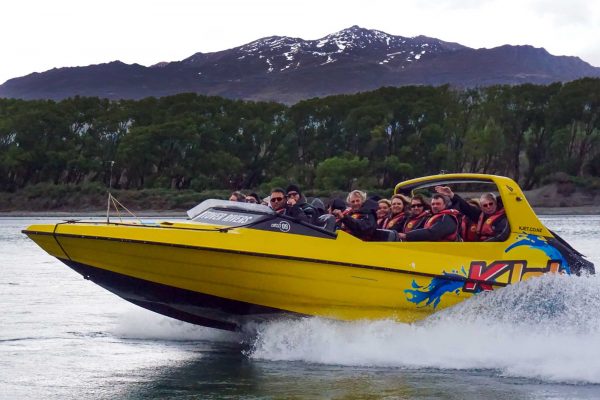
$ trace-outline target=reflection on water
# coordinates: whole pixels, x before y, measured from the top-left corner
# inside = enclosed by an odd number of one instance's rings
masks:
[[[0,219],[0,389],[0,398],[20,399],[39,398],[52,399],[273,398],[290,398],[507,399],[560,398],[593,399],[600,397],[600,366],[600,315],[600,287],[597,280],[556,280],[507,290],[494,296],[481,297],[424,323],[412,325],[384,321],[348,324],[315,319],[278,322],[260,327],[258,337],[250,337],[194,326],[165,318],[136,307],[94,285],[46,254],[19,232],[34,221],[26,219]],[[600,216],[553,216],[544,218],[544,222],[600,266],[599,230]],[[520,303],[533,304],[537,298],[539,307],[521,308]]]
[[[596,398],[599,390],[593,386],[577,386],[545,384],[514,378],[496,378],[493,371],[479,370],[463,371],[426,369],[416,370],[381,368],[351,368],[344,366],[310,364],[299,362],[279,362],[253,361],[233,352],[220,352],[192,359],[174,367],[160,368],[155,371],[152,379],[144,383],[134,384],[124,391],[119,393],[120,397],[127,399],[161,399],[175,396],[179,398],[314,398],[335,398],[354,399],[377,398],[408,399],[511,399],[551,398]]]

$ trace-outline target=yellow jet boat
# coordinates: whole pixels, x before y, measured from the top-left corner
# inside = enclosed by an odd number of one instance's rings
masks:
[[[549,272],[571,274],[594,273],[594,266],[568,244],[542,224],[530,206],[517,183],[506,177],[478,174],[444,174],[406,181],[396,185],[395,192],[409,194],[439,185],[491,185],[501,198],[512,231],[505,242],[434,242],[363,241],[342,231],[334,232],[277,214],[266,206],[209,199],[188,212],[189,220],[156,222],[66,221],[55,224],[33,225],[23,231],[44,250],[88,279],[123,298],[144,308],[187,322],[227,330],[238,330],[246,323],[284,316],[316,316],[341,320],[384,319],[412,322],[464,300],[481,291],[494,290]]]

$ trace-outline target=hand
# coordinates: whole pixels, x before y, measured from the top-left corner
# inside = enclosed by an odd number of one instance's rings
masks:
[[[452,190],[447,186],[435,186],[434,188],[437,193],[448,196],[451,200],[454,196],[454,194]]]
[[[289,207],[294,206],[297,202],[295,198],[291,197],[289,199],[288,197],[287,203]]]
[[[406,239],[406,234],[404,233],[399,232],[398,235],[399,239],[402,240]]]

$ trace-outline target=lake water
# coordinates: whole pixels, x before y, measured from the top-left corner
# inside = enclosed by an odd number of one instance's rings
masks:
[[[42,251],[19,231],[40,219],[0,219],[0,399],[204,399],[219,398],[468,399],[600,399],[600,277],[547,276],[476,297],[418,324],[403,324],[390,321],[343,323],[314,318],[261,325],[256,335],[243,335],[194,326],[157,315],[128,303],[88,281]],[[544,216],[544,222],[600,267],[600,216]]]

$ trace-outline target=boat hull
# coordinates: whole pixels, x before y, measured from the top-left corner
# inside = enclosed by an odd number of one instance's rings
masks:
[[[523,247],[515,248],[509,258],[505,250],[510,243],[419,243],[363,242],[342,232],[330,239],[243,228],[221,231],[183,223],[160,226],[73,223],[69,224],[32,226],[25,232],[45,250],[87,278],[125,299],[143,307],[187,322],[235,331],[248,321],[259,321],[275,317],[308,315],[345,320],[389,318],[405,322],[419,320],[438,310],[451,306],[483,290],[492,290],[545,272],[558,271],[559,267],[546,253]]]

